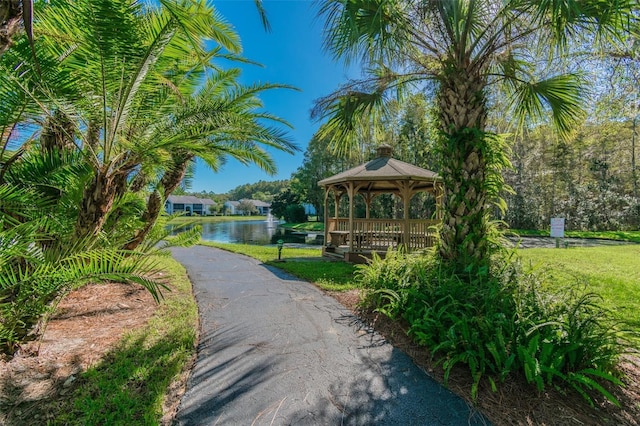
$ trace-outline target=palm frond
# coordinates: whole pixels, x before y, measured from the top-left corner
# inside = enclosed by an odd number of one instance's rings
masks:
[[[239,36],[233,29],[215,9],[210,6],[206,0],[196,0],[186,4],[172,0],[160,0],[161,4],[171,15],[184,35],[190,42],[191,47],[200,58],[202,53],[201,38],[207,38],[221,45],[230,52],[235,53],[240,53],[241,49]]]
[[[188,229],[175,233],[178,229],[175,228],[171,231],[176,234],[171,236],[167,235],[163,237],[161,242],[157,246],[158,254],[167,253],[169,248],[174,247],[188,247],[192,246],[200,241],[202,233],[202,227],[197,225],[188,228]]]
[[[412,48],[408,42],[409,36],[407,29],[411,26],[404,9],[410,5],[402,0],[331,0],[323,3],[319,10],[319,15],[325,18],[325,49],[333,53],[334,57],[344,59],[347,64],[356,59],[361,59],[366,63],[394,62],[397,52],[402,52]]]
[[[152,277],[157,274],[157,261],[144,254],[119,250],[98,250],[82,252],[59,260],[60,265],[66,272],[65,279],[77,286],[90,281],[111,281],[140,284],[148,290],[158,303],[162,297],[162,290],[169,290],[165,283]]]
[[[262,0],[254,0],[254,3],[259,14],[260,19],[264,28],[267,32],[271,32],[271,27],[269,22],[265,8],[264,8]]]
[[[338,155],[347,155],[358,147],[358,133],[363,124],[386,113],[387,100],[385,94],[388,82],[374,78],[363,85],[358,82],[345,86],[339,91],[317,101],[311,116],[317,118],[328,118],[326,125],[321,128],[319,136],[330,141],[330,147]]]
[[[10,223],[4,220],[0,219],[0,253],[0,272],[9,272],[22,262],[35,263],[40,263],[44,261],[44,254],[38,243],[48,238],[46,231],[46,219],[41,218],[37,220],[32,220],[22,223]]]
[[[127,122],[130,108],[141,86],[147,75],[172,38],[175,33],[175,23],[167,17],[160,14],[157,21],[149,28],[153,30],[152,35],[152,41],[138,63],[129,83],[120,89],[121,96],[120,96],[117,108],[114,112],[109,136],[105,144],[105,156],[104,161],[107,162],[110,158],[109,154],[111,145],[115,140],[121,129]]]
[[[32,189],[9,184],[2,184],[0,187],[0,221],[10,224],[16,225],[19,223],[37,218],[55,204],[55,200],[48,198],[44,198],[37,192]]]
[[[91,172],[89,164],[85,162],[82,153],[75,151],[58,151],[44,152],[32,150],[27,152],[6,176],[6,181],[17,186],[27,186],[38,191],[41,197],[54,197],[59,198],[61,194],[69,191],[87,178]]]
[[[594,31],[603,41],[617,39],[629,29],[632,22],[637,19],[637,3],[633,0],[612,0],[608,1],[596,0],[570,0],[566,1],[544,0],[526,0],[516,2],[516,6],[528,11],[532,20],[550,30],[554,39],[561,47],[566,48],[569,39],[583,31],[589,32]]]
[[[180,216],[180,214],[175,214],[171,215],[162,215],[160,216],[147,236],[135,251],[150,255],[170,255],[168,248],[173,247],[187,247],[195,244],[200,241],[202,228],[195,222],[185,222],[178,224],[173,224],[169,226],[168,224],[173,219]]]
[[[562,137],[567,137],[575,126],[584,116],[583,99],[581,80],[579,76],[574,74],[565,74],[538,81],[521,81],[517,86],[513,94],[511,104],[520,120],[530,117],[540,119],[545,116],[546,111],[550,109],[554,125]]]

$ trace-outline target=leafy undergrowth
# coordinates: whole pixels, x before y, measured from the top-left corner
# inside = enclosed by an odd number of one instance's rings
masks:
[[[622,406],[617,407],[606,401],[599,401],[593,408],[578,394],[551,388],[539,393],[523,377],[514,375],[494,390],[487,381],[481,381],[476,401],[471,398],[471,386],[472,380],[467,369],[460,365],[453,368],[449,375],[447,387],[476,407],[495,425],[593,425],[638,426],[640,417],[640,358],[630,358],[619,366],[624,375],[625,387],[610,389]],[[404,320],[392,320],[378,312],[364,309],[360,304],[359,289],[347,292],[333,293],[335,298],[363,319],[365,323],[372,327],[389,342],[412,358],[415,364],[419,366],[438,382],[444,383],[445,371],[441,364],[436,363],[427,348],[417,344],[407,334],[409,326]]]
[[[163,404],[168,387],[187,369],[194,354],[197,335],[197,308],[191,292],[191,285],[182,266],[169,257],[162,257],[162,265],[170,273],[171,293],[165,292],[165,298],[151,319],[142,328],[132,331],[103,359],[80,376],[74,386],[74,390],[59,408],[59,413],[50,424],[71,425],[104,424],[112,425],[159,424],[163,415]]]
[[[509,258],[496,258],[492,270],[460,275],[451,271],[433,256],[406,256],[390,250],[384,260],[374,256],[372,263],[359,270],[365,290],[364,305],[392,319],[405,321],[407,332],[418,345],[425,348],[438,367],[442,368],[445,385],[452,373],[462,367],[470,377],[469,395],[476,402],[483,388],[495,392],[514,382],[527,382],[532,393],[542,394],[558,390],[567,395],[580,395],[586,405],[599,408],[618,407],[622,373],[619,367],[624,355],[628,353],[628,342],[619,331],[606,308],[601,307],[601,297],[574,286],[549,291],[541,289],[540,276],[522,270],[519,263]]]

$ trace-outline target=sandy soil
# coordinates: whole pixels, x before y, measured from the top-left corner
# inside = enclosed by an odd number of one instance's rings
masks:
[[[55,314],[49,323],[41,340],[25,344],[11,361],[0,360],[0,424],[14,425],[43,424],[54,413],[49,408],[73,389],[74,382],[80,373],[101,360],[104,355],[117,344],[125,332],[145,324],[157,307],[148,291],[139,286],[111,283],[87,285],[71,293],[61,301]]]

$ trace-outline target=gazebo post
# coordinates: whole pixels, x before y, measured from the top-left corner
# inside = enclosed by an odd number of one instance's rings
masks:
[[[434,185],[434,193],[436,200],[436,220],[437,220],[441,221],[443,215],[442,211],[442,207],[444,192],[444,187],[442,183],[437,183],[435,184]]]
[[[408,190],[403,196],[404,208],[404,236],[403,238],[406,252],[409,252],[411,244],[410,237],[409,211],[410,199],[410,195]]]
[[[365,218],[368,219],[370,218],[370,201],[369,197],[366,197],[365,200]]]
[[[412,190],[412,185],[408,182],[397,182],[399,193],[403,201],[403,218],[404,226],[403,239],[406,251],[409,252],[411,246],[410,241],[410,232],[409,213],[409,209]]]
[[[354,186],[353,182],[349,182],[347,189],[349,200],[349,252],[351,253],[353,250],[353,242],[354,238],[353,233],[354,211],[353,207],[354,193]]]
[[[328,207],[328,201],[329,187],[325,187],[324,190],[324,246],[326,247],[329,240],[328,238],[329,234],[329,228]]]
[[[360,194],[363,198],[365,202],[365,209],[366,207],[365,214],[365,218],[368,219],[370,218],[370,209],[371,203],[374,197],[374,195],[369,192],[365,192],[367,193],[362,193]]]

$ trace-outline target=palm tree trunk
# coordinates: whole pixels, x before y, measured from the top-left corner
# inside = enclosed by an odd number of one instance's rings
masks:
[[[102,228],[111,209],[116,195],[114,189],[114,181],[116,176],[105,170],[98,170],[84,191],[75,228],[75,236],[79,239],[98,234]]]
[[[103,228],[108,216],[111,212],[115,200],[123,195],[126,190],[126,184],[128,176],[134,166],[133,164],[127,164],[110,171],[107,164],[95,172],[94,176],[84,190],[75,227],[75,238],[82,238],[98,234]]]
[[[189,163],[193,159],[193,155],[189,154],[185,154],[174,157],[174,165],[166,171],[159,183],[159,187],[148,198],[146,209],[142,217],[143,227],[137,231],[132,240],[127,243],[123,248],[127,250],[133,250],[139,246],[144,240],[155,224],[163,207],[161,192],[163,193],[165,198],[173,192],[178,186],[184,177],[188,168]]]
[[[22,16],[22,6],[21,1],[18,0],[0,1],[0,56],[11,46],[14,36],[21,30]]]
[[[58,109],[45,120],[40,138],[40,143],[43,150],[47,152],[61,152],[74,150],[76,147],[74,143],[75,125],[64,112]]]
[[[95,119],[90,119],[87,126],[86,137],[86,143],[91,152],[95,154],[100,149],[98,149],[100,134],[100,130],[101,130],[99,122]]]
[[[485,83],[483,79],[463,70],[450,73],[441,84],[439,103],[441,123],[444,135],[441,146],[442,174],[444,186],[443,209],[443,220],[439,253],[443,259],[463,269],[471,265],[480,265],[487,262],[488,199],[485,179],[487,171],[485,127],[487,114],[484,91]]]

